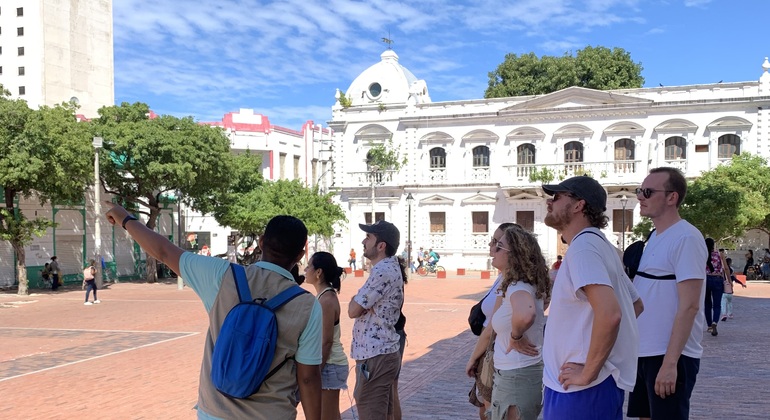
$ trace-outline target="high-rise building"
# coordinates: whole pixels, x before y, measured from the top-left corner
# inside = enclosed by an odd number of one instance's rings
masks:
[[[11,93],[11,97],[25,99],[32,108],[75,100],[80,106],[78,113],[88,117],[95,117],[100,107],[114,104],[114,78],[112,0],[4,0],[0,5],[0,84]]]

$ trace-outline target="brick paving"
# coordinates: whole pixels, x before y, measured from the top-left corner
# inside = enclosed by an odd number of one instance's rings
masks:
[[[176,283],[119,283],[99,292],[101,305],[82,306],[83,291],[73,287],[22,297],[7,292],[0,295],[0,417],[67,419],[87,416],[116,419],[193,419],[202,347],[208,321],[203,306],[191,290],[176,290]],[[481,280],[478,272],[471,272],[466,276],[413,278],[407,287],[406,315],[408,336],[400,387],[404,419],[477,419],[477,410],[466,401],[471,382],[462,372],[476,339],[467,329],[467,314],[471,305],[482,296],[490,280]],[[736,318],[720,325],[718,337],[704,336],[705,351],[693,397],[691,419],[766,419],[770,406],[767,391],[770,387],[770,368],[766,362],[770,340],[767,323],[770,318],[770,283],[749,283],[749,289],[738,289],[734,301]],[[348,381],[350,390],[340,395],[344,419],[355,419],[352,397],[354,379],[352,373]],[[343,284],[341,299],[343,308],[364,280],[350,277]],[[348,348],[353,321],[342,317],[342,342]]]

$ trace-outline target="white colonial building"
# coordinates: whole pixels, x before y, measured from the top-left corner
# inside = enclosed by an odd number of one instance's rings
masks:
[[[371,221],[371,212],[400,226],[403,251],[410,237],[414,246],[437,249],[446,268],[487,269],[489,238],[499,223],[517,222],[537,235],[548,260],[565,251],[555,231],[543,225],[547,202],[540,186],[543,179],[552,178],[554,183],[573,175],[588,174],[599,180],[608,192],[607,213],[611,221],[605,233],[620,246],[639,215],[634,192],[651,168],[670,165],[681,169],[691,179],[744,151],[770,158],[770,63],[765,59],[759,81],[600,91],[575,87],[544,95],[506,98],[432,102],[426,84],[399,63],[399,57],[390,49],[381,54],[381,61],[368,68],[352,82],[343,99],[338,91],[329,126],[334,130],[334,182],[350,224],[339,229],[333,244],[338,260],[345,261],[350,248],[359,249],[363,235],[357,224]],[[370,147],[392,140],[409,162],[396,173],[376,174],[367,167],[366,158]],[[768,235],[756,233],[755,247],[766,247]]]

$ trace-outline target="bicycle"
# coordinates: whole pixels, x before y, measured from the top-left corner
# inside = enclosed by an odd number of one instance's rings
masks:
[[[429,264],[425,264],[417,268],[417,273],[422,276],[427,276],[428,274],[440,272],[444,272],[446,271],[444,267],[442,266],[435,265]]]

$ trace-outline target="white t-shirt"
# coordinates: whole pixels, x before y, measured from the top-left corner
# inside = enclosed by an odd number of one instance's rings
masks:
[[[675,274],[677,280],[654,280],[637,275],[633,281],[646,308],[638,319],[640,338],[639,357],[665,355],[669,343],[675,316],[678,309],[678,296],[677,283],[689,279],[698,279],[702,282],[700,302],[705,300],[705,290],[706,262],[708,254],[704,238],[700,231],[685,220],[680,220],[659,235],[657,231],[653,232],[644,250],[638,270],[651,275],[662,275]],[[705,320],[700,311],[696,316],[691,332],[682,354],[694,358],[701,358],[703,351],[701,344]]]
[[[544,372],[544,385],[556,392],[575,392],[598,385],[611,374],[619,388],[631,392],[636,380],[638,346],[639,338],[633,304],[634,286],[625,274],[622,263],[615,249],[597,228],[587,228],[575,237],[567,250],[553,287],[549,318],[546,328],[543,350]],[[559,370],[566,362],[585,363],[590,345],[594,315],[592,308],[582,288],[592,284],[606,285],[612,288],[621,309],[621,322],[616,341],[596,380],[586,386],[571,386],[565,391],[558,380]]]
[[[502,274],[499,274],[488,293],[482,301],[481,308],[486,318],[483,325],[485,328],[489,323],[493,314],[495,302],[497,297],[499,294],[498,289],[502,280]]]
[[[543,299],[535,299],[536,291],[533,285],[521,281],[514,284],[509,285],[503,298],[501,306],[494,314],[492,321],[493,328],[497,334],[495,342],[494,359],[494,365],[496,369],[505,370],[517,369],[533,365],[542,361],[543,332],[545,327],[544,304]],[[534,323],[524,334],[529,341],[537,347],[538,355],[534,356],[525,355],[513,350],[506,354],[511,338],[512,327],[511,322],[513,311],[511,303],[511,296],[517,291],[523,291],[532,295],[535,300],[535,307],[536,315]]]

